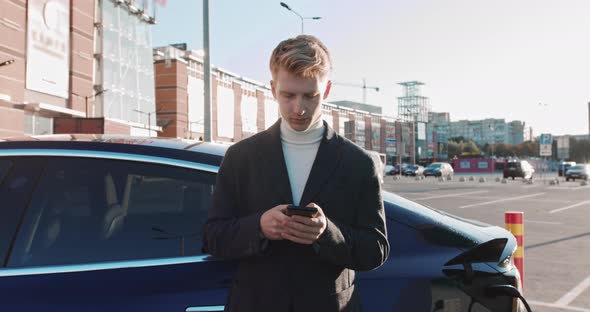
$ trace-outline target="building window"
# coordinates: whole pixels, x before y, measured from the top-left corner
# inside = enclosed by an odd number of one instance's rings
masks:
[[[32,135],[53,134],[53,118],[36,115],[32,113],[25,113],[24,118],[24,133],[28,135]]]

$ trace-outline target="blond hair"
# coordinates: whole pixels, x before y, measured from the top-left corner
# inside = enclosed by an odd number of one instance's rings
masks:
[[[272,53],[270,60],[270,68],[273,78],[276,77],[280,67],[297,76],[305,78],[317,78],[322,79],[328,76],[332,69],[332,64],[329,52],[324,44],[316,37],[309,35],[299,35],[297,37],[285,40],[279,43]]]

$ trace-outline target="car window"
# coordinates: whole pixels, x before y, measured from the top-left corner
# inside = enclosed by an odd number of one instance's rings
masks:
[[[4,202],[0,207],[0,266],[4,263],[5,254],[9,247],[10,242],[14,233],[14,226],[9,227],[5,222],[14,222],[14,217],[9,219],[8,215],[13,208],[11,204],[5,202],[6,198],[2,197]],[[0,195],[6,191],[7,187],[3,187],[3,181],[12,165],[12,161],[5,159],[0,159]]]
[[[1,185],[3,181],[5,176],[7,175],[9,170],[12,166],[12,161],[11,161],[7,159],[0,159],[0,185]]]
[[[0,266],[4,265],[11,246],[14,240],[15,234],[24,210],[30,198],[32,190],[43,167],[44,161],[30,157],[13,157],[9,158],[0,158],[0,262]]]
[[[52,158],[35,192],[15,245],[15,250],[9,262],[9,267],[66,264],[201,255],[202,238],[201,233],[207,214],[215,181],[215,174],[169,166],[117,160]]]
[[[569,169],[573,169],[577,170],[584,169],[585,166],[581,165],[577,165],[573,166]]]
[[[516,168],[520,167],[520,163],[512,162],[508,162],[506,165],[507,168]]]

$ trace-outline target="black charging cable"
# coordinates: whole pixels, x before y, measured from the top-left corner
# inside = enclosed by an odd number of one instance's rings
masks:
[[[507,296],[520,299],[526,308],[527,312],[532,312],[531,308],[526,300],[518,289],[511,285],[494,285],[486,288],[486,294],[490,296]]]

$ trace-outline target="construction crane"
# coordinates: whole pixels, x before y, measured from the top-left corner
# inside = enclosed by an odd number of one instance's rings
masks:
[[[333,82],[333,85],[338,85],[342,86],[351,87],[362,88],[363,90],[363,99],[362,97],[363,104],[366,104],[366,95],[367,89],[372,89],[376,91],[377,92],[379,92],[379,87],[373,86],[367,86],[366,83],[366,79],[363,78],[363,82],[362,85],[357,84],[347,83]]]

